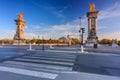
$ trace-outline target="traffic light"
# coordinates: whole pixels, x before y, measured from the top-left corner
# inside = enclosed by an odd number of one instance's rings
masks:
[[[85,28],[81,28],[83,34],[84,32],[85,34]]]
[[[83,28],[82,32],[85,33],[85,28]]]

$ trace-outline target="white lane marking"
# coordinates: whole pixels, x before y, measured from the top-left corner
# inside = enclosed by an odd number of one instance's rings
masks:
[[[67,52],[72,53],[76,53],[76,51],[66,51],[54,50],[47,50],[45,51],[52,52]]]
[[[45,51],[52,52],[59,52],[72,53],[78,53],[85,54],[96,55],[100,55],[104,56],[102,55],[107,56],[119,56],[119,54],[115,54],[105,53],[104,54],[101,52],[97,53],[93,52],[86,52],[86,51],[82,53],[79,51],[66,51],[54,50],[47,50]]]
[[[50,73],[42,72],[34,71],[22,69],[18,68],[14,68],[10,67],[0,66],[0,71],[10,72],[13,73],[25,75],[37,77],[43,78],[54,79],[59,75],[57,74]]]

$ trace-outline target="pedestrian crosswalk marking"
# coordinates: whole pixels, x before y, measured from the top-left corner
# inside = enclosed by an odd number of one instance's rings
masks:
[[[57,74],[51,73],[41,72],[28,70],[25,69],[15,68],[10,67],[0,66],[0,71],[10,72],[13,73],[25,75],[37,77],[43,78],[54,79],[59,75]]]

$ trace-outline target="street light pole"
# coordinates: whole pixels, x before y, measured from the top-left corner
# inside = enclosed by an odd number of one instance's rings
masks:
[[[82,25],[81,18],[82,17],[79,17],[80,21],[80,31],[79,29],[80,36],[80,42],[81,52],[84,52],[83,43],[83,33],[85,32],[85,28],[81,28],[81,23]]]
[[[83,33],[85,33],[85,28],[81,28],[82,32],[81,39],[81,43],[83,46]]]
[[[44,52],[44,36],[42,36],[42,49]]]
[[[81,37],[81,52],[84,52],[83,43],[83,33],[85,33],[85,28],[81,28],[81,34],[82,32]]]
[[[79,39],[80,43],[80,48],[81,46],[81,17],[79,17],[80,21],[80,25],[79,34],[80,32],[79,37],[80,35]]]
[[[39,36],[38,34],[38,47],[40,45]]]

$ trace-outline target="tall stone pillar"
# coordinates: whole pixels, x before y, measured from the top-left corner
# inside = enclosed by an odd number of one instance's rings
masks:
[[[90,3],[90,10],[91,11],[87,12],[88,22],[88,34],[87,43],[92,45],[97,44],[97,38],[98,40],[97,33],[97,21],[98,11],[95,10],[95,6],[93,2],[91,5]]]
[[[16,32],[14,36],[13,43],[13,45],[25,45],[25,41],[24,32],[24,28],[25,22],[22,17],[23,17],[23,14],[18,14],[18,18],[15,20],[16,26]]]

